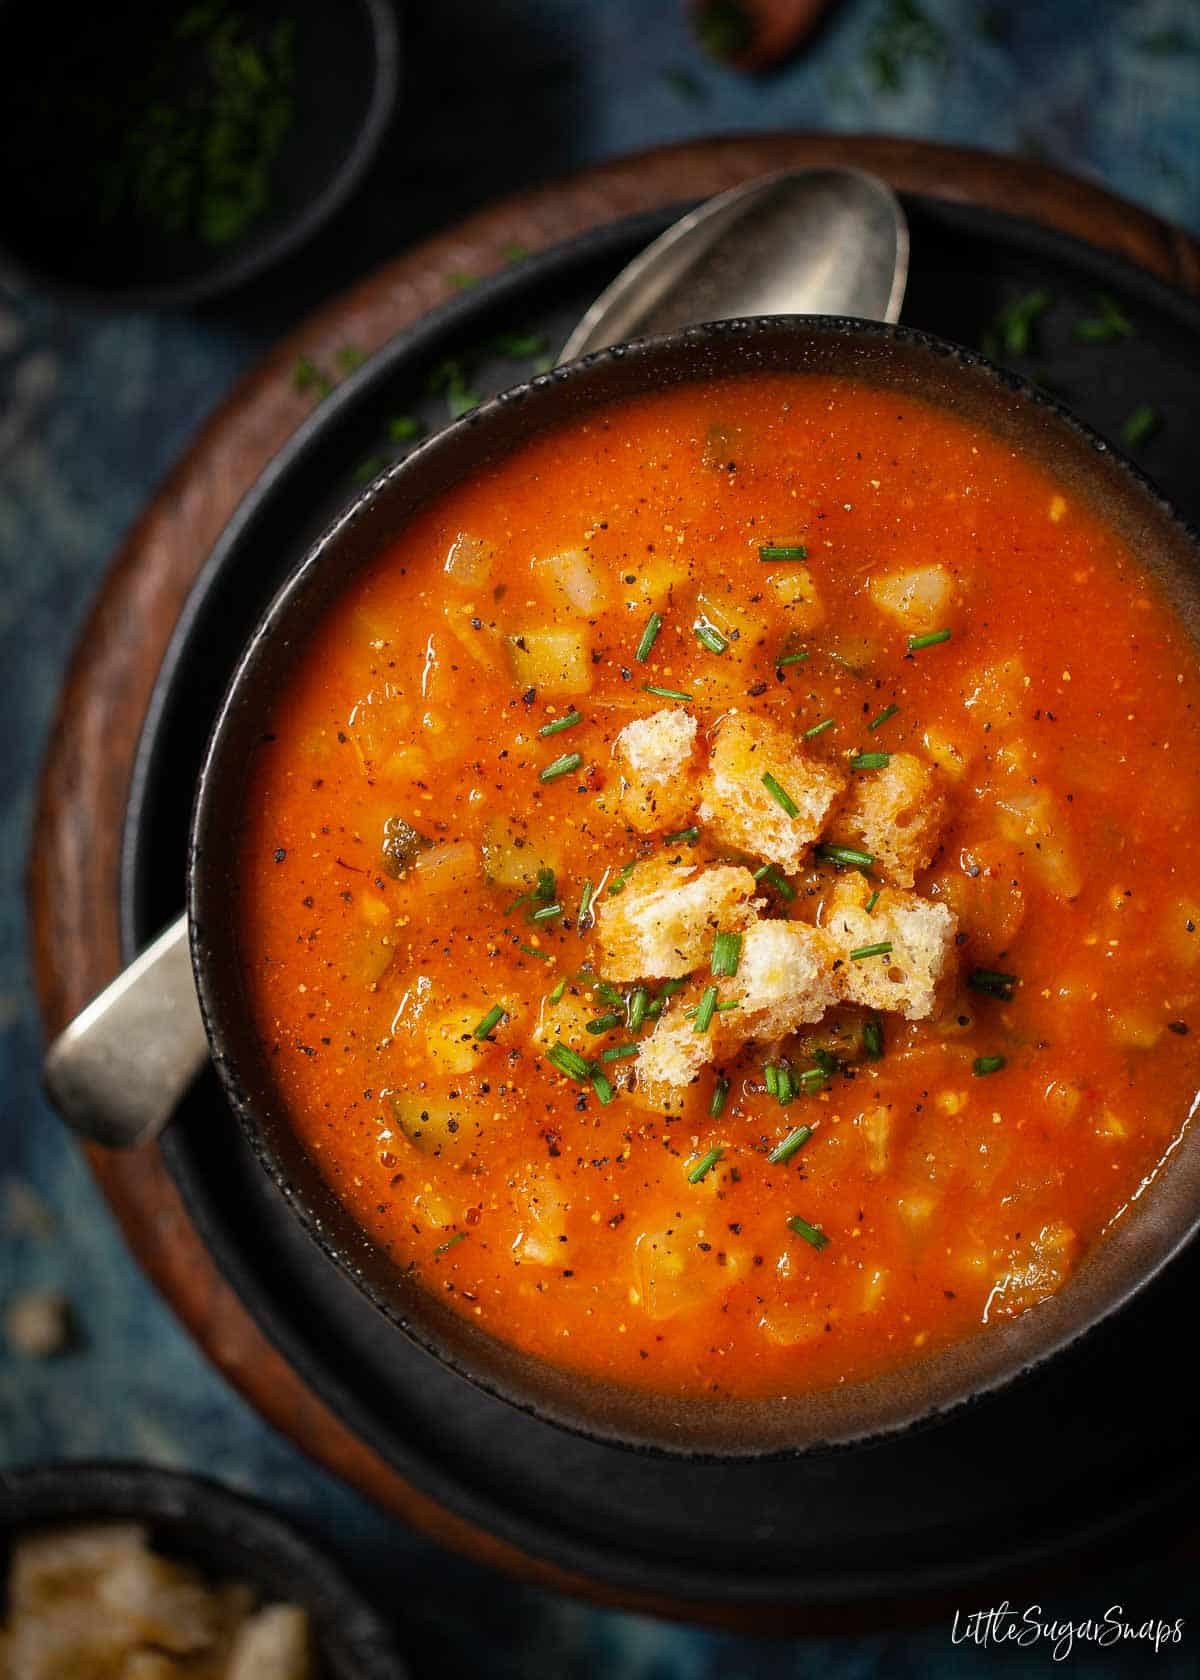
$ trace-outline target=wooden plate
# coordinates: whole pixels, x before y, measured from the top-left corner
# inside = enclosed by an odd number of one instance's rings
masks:
[[[169,682],[152,698],[156,673],[171,645],[168,674],[209,624],[196,604],[183,613],[188,591],[235,508],[299,424],[327,430],[343,411],[345,448],[370,449],[352,413],[375,376],[368,367],[307,421],[311,399],[295,392],[290,374],[300,352],[327,366],[347,341],[372,351],[446,300],[448,272],[498,272],[514,242],[535,251],[639,211],[647,214],[620,238],[650,238],[663,223],[652,211],[787,164],[846,162],[877,170],[906,192],[989,207],[1090,241],[1095,282],[1171,317],[1172,301],[1145,273],[1200,290],[1200,248],[1176,230],[1092,187],[1036,166],[906,141],[774,136],[675,147],[611,165],[496,206],[394,263],[322,311],[239,384],[162,489],[113,563],[69,672],[42,783],[30,894],[37,985],[47,1032],[54,1031],[117,971],[126,949],[177,909],[171,871],[155,882],[145,872],[146,822],[133,822],[123,857],[119,840],[127,804],[144,817],[162,769],[161,724],[173,702]],[[595,1545],[567,1545],[531,1523],[508,1523],[437,1475],[419,1474],[356,1417],[309,1357],[284,1359],[225,1281],[171,1179],[162,1149],[129,1156],[92,1156],[98,1177],[141,1261],[217,1364],[263,1413],[320,1461],[441,1541],[530,1579],[634,1607],[764,1626],[802,1613],[813,1627],[852,1583],[835,1575],[819,1591],[765,1595],[742,1589],[714,1597],[684,1567],[637,1573],[598,1561]],[[1069,254],[1063,241],[1017,240],[1004,276],[971,274],[970,239],[946,237],[938,245],[937,273],[922,270],[917,238],[909,319],[962,339],[978,328],[971,315],[1011,288],[1038,284]],[[562,277],[569,269],[576,289],[613,262],[623,245],[598,236],[582,252],[516,265],[489,291],[462,296],[418,336],[424,355],[510,309],[557,326]],[[1163,357],[1161,367],[1114,359],[1090,419],[1114,432],[1123,413],[1149,397],[1168,410],[1198,379],[1200,340],[1193,360]],[[909,1581],[864,1578],[840,1597],[890,1616],[898,1596],[930,1595],[938,1573],[914,1568]],[[1148,467],[1171,488],[1168,457],[1184,440],[1166,433]],[[1053,374],[1075,378],[1068,331],[1057,330]],[[1060,1547],[1105,1539],[1084,1522],[1058,1536]],[[196,1209],[214,1247],[225,1240],[198,1199]],[[282,1346],[289,1340],[260,1300],[255,1307]],[[1133,260],[1140,272],[1106,262],[1100,251]],[[1121,1515],[1135,1515],[1132,1484]],[[958,314],[945,318],[950,296],[959,297]]]

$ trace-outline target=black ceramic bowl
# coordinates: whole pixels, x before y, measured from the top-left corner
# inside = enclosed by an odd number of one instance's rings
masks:
[[[280,261],[316,232],[347,199],[378,149],[394,108],[398,75],[398,34],[391,0],[231,0],[177,7],[136,0],[117,8],[50,8],[30,0],[0,0],[0,62],[10,69],[0,120],[0,278],[108,307],[178,307],[229,291]],[[230,154],[219,175],[235,203],[249,204],[245,162],[265,140],[270,119],[262,114],[273,97],[286,107],[285,129],[267,171],[265,203],[234,230],[192,208],[182,226],[173,225],[166,207],[199,142]],[[227,55],[220,42],[222,20],[233,19],[236,32]],[[254,68],[229,68],[237,51],[256,54]],[[177,126],[200,99],[206,103],[186,134]],[[158,207],[135,212],[135,199]]]
[[[909,330],[858,321],[779,317],[720,323],[604,351],[506,392],[433,438],[374,484],[319,540],[275,598],[239,663],[206,752],[193,820],[188,883],[193,962],[216,1067],[254,1152],[314,1241],[351,1277],[392,1324],[469,1380],[544,1419],[607,1441],[668,1452],[737,1457],[855,1442],[911,1426],[995,1389],[1069,1345],[1130,1300],[1192,1235],[1200,1219],[1200,1137],[1186,1135],[1150,1192],[1053,1300],[914,1365],[865,1382],[796,1398],[737,1400],[654,1395],[570,1374],[513,1349],[450,1311],[371,1245],[319,1175],[292,1131],[245,1006],[237,937],[239,816],[265,713],[309,634],[355,571],[375,558],[422,505],[537,434],[615,400],[676,384],[761,371],[834,373],[928,400],[986,427],[1056,474],[1076,498],[1103,518],[1161,584],[1195,637],[1200,641],[1200,544],[1145,479],[1056,403],[975,355]]]
[[[257,1590],[264,1601],[298,1602],[310,1612],[322,1680],[404,1680],[405,1672],[385,1623],[329,1559],[264,1506],[202,1478],[139,1465],[88,1462],[55,1464],[0,1472],[0,1583],[6,1577],[10,1550],[16,1542],[34,1531],[95,1522],[138,1522],[148,1530],[151,1544],[165,1555],[194,1567],[212,1581],[241,1580]]]

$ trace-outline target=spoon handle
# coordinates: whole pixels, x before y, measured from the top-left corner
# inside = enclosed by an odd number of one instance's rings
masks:
[[[109,1147],[131,1147],[151,1140],[162,1130],[186,1089],[208,1056],[208,1045],[195,988],[190,959],[186,916],[180,916],[65,1028],[49,1048],[42,1068],[45,1088],[66,1122],[80,1135]]]

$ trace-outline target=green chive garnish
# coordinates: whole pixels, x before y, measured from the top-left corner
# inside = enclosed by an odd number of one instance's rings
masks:
[[[1107,294],[1100,294],[1096,300],[1100,314],[1096,317],[1077,321],[1074,330],[1074,337],[1081,342],[1108,343],[1134,335],[1134,327],[1115,300]]]
[[[764,1067],[764,1080],[767,1093],[773,1097],[777,1097],[779,1088],[778,1081],[778,1070],[774,1064],[768,1062]]]
[[[389,420],[388,425],[389,438],[396,442],[410,441],[422,435],[425,430],[425,424],[415,417],[407,415],[398,415]]]
[[[606,981],[595,981],[593,989],[612,1009],[624,1010],[624,999],[622,995],[616,988]]]
[[[1121,439],[1127,447],[1135,448],[1147,441],[1160,427],[1161,417],[1155,409],[1147,405],[1141,405],[1131,413],[1122,426],[1121,431]]]
[[[646,1019],[646,1014],[649,1004],[649,995],[647,989],[643,986],[638,986],[629,997],[628,1004],[628,1025],[630,1030],[634,1032],[640,1031]]]
[[[693,1029],[698,1033],[708,1032],[714,1014],[716,1010],[718,993],[716,986],[711,985],[705,988],[698,1006]]]
[[[642,688],[644,692],[659,697],[690,703],[694,701],[694,696],[686,692],[643,683]]]
[[[433,1258],[439,1258],[455,1245],[465,1239],[467,1235],[466,1231],[456,1233],[438,1245],[433,1252]]]
[[[789,817],[795,818],[799,813],[799,808],[791,797],[778,781],[770,772],[765,772],[761,779],[764,786],[775,801]]]
[[[579,1081],[589,1082],[591,1078],[591,1066],[584,1058],[571,1048],[561,1043],[555,1043],[547,1053],[547,1060],[562,1072]]]
[[[635,652],[635,659],[639,662],[645,662],[649,657],[661,629],[662,623],[661,614],[652,611],[647,621]]]
[[[505,1014],[503,1006],[495,1004],[479,1022],[474,1029],[473,1036],[478,1040],[484,1040],[502,1020]]]
[[[598,1035],[610,1031],[614,1028],[624,1024],[624,1016],[613,1012],[609,1012],[586,1023],[586,1030],[589,1034]]]
[[[717,1162],[722,1158],[723,1150],[719,1147],[713,1147],[688,1171],[687,1178],[689,1183],[694,1184],[700,1182]]]
[[[871,894],[865,906],[865,911],[868,915],[872,913],[880,897],[880,890],[876,889]]]
[[[893,703],[889,705],[867,725],[868,731],[873,731],[884,724],[899,711],[898,705]]]
[[[830,1239],[821,1231],[797,1215],[788,1218],[786,1222],[789,1229],[809,1243],[818,1252],[828,1245]]]
[[[970,989],[1008,1001],[1012,1000],[1014,987],[1017,982],[1017,976],[976,967],[968,976],[968,985]]]
[[[770,1164],[785,1164],[800,1150],[813,1134],[813,1128],[802,1124],[794,1130],[770,1152],[767,1158]]]
[[[998,1054],[978,1057],[973,1064],[973,1073],[977,1076],[986,1076],[999,1071],[1006,1066],[1006,1057]]]
[[[591,904],[594,891],[593,882],[589,879],[585,879],[582,890],[580,904],[576,919],[578,928],[582,929],[590,917]]]
[[[776,1095],[781,1106],[786,1106],[790,1104],[794,1097],[793,1081],[790,1067],[785,1063],[781,1063],[777,1070],[776,1087]]]
[[[693,626],[695,636],[705,648],[717,655],[723,654],[729,645],[727,639],[714,627],[704,622],[700,622]]]
[[[714,1086],[709,1108],[710,1118],[719,1118],[724,1108],[730,1088],[730,1082],[726,1079],[719,1077]]]
[[[610,1062],[635,1057],[640,1053],[640,1045],[633,1043],[626,1043],[604,1048],[601,1052],[601,1061]]]
[[[878,1018],[873,1018],[864,1023],[862,1034],[862,1040],[864,1052],[868,1059],[876,1060],[881,1059],[884,1053],[884,1044],[882,1024]]]
[[[875,860],[874,855],[856,848],[834,843],[824,843],[815,848],[816,855],[827,861],[857,868],[865,872],[873,867]]]
[[[821,721],[815,725],[803,732],[802,739],[810,739],[834,727],[835,720],[831,717]]]
[[[799,545],[760,546],[759,551],[760,560],[767,562],[778,561],[792,561],[803,560],[807,558],[807,549],[805,545]]]
[[[882,768],[889,764],[891,755],[886,752],[869,752],[854,756],[849,761],[851,769],[858,771]]]
[[[559,981],[549,995],[547,1000],[550,1005],[555,1005],[560,1001],[565,992],[567,981],[564,975]]]
[[[774,864],[764,864],[754,872],[754,880],[763,882],[774,888],[786,902],[793,901],[796,895],[795,890]]]
[[[790,654],[781,655],[775,662],[777,668],[782,668],[791,665],[806,662],[811,656],[809,649]]]
[[[597,1097],[603,1106],[613,1102],[615,1094],[614,1089],[607,1077],[597,1066],[591,1070],[590,1081]]]
[[[952,636],[952,632],[948,627],[940,630],[929,632],[922,635],[908,638],[908,652],[914,652],[949,641]]]
[[[572,727],[582,721],[582,714],[576,709],[561,718],[548,723],[539,728],[538,735],[543,738],[554,735]]]
[[[519,942],[517,948],[524,953],[541,961],[549,961],[550,957],[548,953]]]
[[[541,907],[531,913],[528,919],[533,923],[538,923],[556,918],[562,914],[562,906],[556,902]]]
[[[551,764],[540,771],[539,780],[544,783],[553,781],[578,769],[582,763],[582,755],[578,752],[562,755]]]
[[[701,829],[697,826],[693,826],[664,837],[664,845],[668,846],[681,843],[694,844],[699,840]]]
[[[636,860],[623,866],[607,887],[607,895],[614,896],[624,891],[625,886],[636,865]]]
[[[733,977],[737,972],[743,940],[740,933],[719,931],[715,936],[710,968],[713,977]]]
[[[885,956],[891,954],[894,944],[890,941],[884,941],[857,948],[849,953],[849,960],[857,961],[876,956]]]

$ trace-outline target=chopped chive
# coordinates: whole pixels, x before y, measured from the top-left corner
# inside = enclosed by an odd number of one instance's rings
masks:
[[[591,905],[594,889],[591,879],[585,879],[581,894],[580,904],[576,920],[577,929],[583,930],[590,917]]]
[[[597,1097],[603,1106],[613,1102],[615,1094],[613,1086],[606,1076],[597,1066],[591,1070],[590,1081]]]
[[[760,546],[759,551],[760,560],[767,562],[778,561],[789,561],[806,560],[808,552],[806,546],[802,544],[795,545],[774,545]]]
[[[547,1053],[547,1060],[562,1072],[577,1080],[586,1082],[591,1080],[591,1065],[574,1050],[562,1043],[555,1043]]]
[[[1108,294],[1099,294],[1096,301],[1100,313],[1097,317],[1079,320],[1075,325],[1074,336],[1079,342],[1108,343],[1127,337],[1134,336],[1134,328],[1116,301]]]
[[[510,903],[503,913],[506,918],[522,905],[530,901],[532,895],[527,892],[521,894]]]
[[[880,897],[880,889],[875,889],[871,894],[865,906],[865,911],[868,915],[872,913]]]
[[[715,936],[710,966],[713,977],[732,977],[736,975],[740,958],[743,940],[740,933],[719,931]]]
[[[665,1000],[673,996],[684,988],[686,980],[679,978],[664,980],[658,995],[660,1000]]]
[[[770,1164],[785,1164],[800,1150],[813,1134],[813,1127],[806,1125],[801,1125],[796,1128],[769,1153],[767,1159]]]
[[[551,764],[540,771],[539,780],[544,783],[553,781],[578,769],[582,763],[582,756],[578,751],[562,756]]]
[[[647,684],[642,684],[643,691],[655,696],[690,703],[694,701],[694,696],[689,693],[664,687]]]
[[[795,818],[799,813],[799,808],[791,797],[778,781],[770,772],[765,772],[761,778],[762,784],[775,801],[789,817]]]
[[[908,652],[914,652],[949,641],[952,636],[952,631],[948,627],[939,630],[908,638]]]
[[[862,1034],[862,1040],[864,1052],[868,1059],[877,1060],[881,1059],[884,1053],[884,1044],[882,1024],[878,1018],[873,1018],[864,1023]]]
[[[650,999],[646,987],[639,985],[630,995],[628,1005],[628,1026],[630,1031],[636,1032],[640,1031],[645,1021]]]
[[[891,954],[893,947],[893,941],[883,941],[854,949],[849,954],[849,960],[857,961],[876,956],[885,956]]]
[[[582,721],[582,714],[577,710],[573,710],[561,718],[552,721],[540,727],[538,731],[539,737],[544,738],[554,735],[574,726]]]
[[[535,899],[543,903],[554,900],[556,896],[556,881],[555,872],[547,866],[540,866],[537,871],[536,884],[533,895]]]
[[[532,923],[538,923],[554,919],[562,914],[562,905],[556,902],[541,907],[531,913],[528,920]]]
[[[873,867],[875,860],[874,855],[865,851],[835,843],[823,843],[815,848],[816,855],[825,860],[850,867],[854,867],[866,872]]]
[[[685,829],[664,837],[664,845],[668,846],[681,843],[694,844],[698,841],[701,831],[698,826],[692,826]]]
[[[593,989],[611,1008],[620,1011],[625,1008],[625,1001],[622,995],[616,988],[606,981],[595,981]]]
[[[708,1031],[716,1009],[718,992],[716,986],[711,985],[705,988],[698,1006],[693,1029],[698,1033],[704,1033]]]
[[[1017,982],[1017,976],[981,968],[972,969],[968,977],[968,987],[973,990],[999,998],[1004,1001],[1012,1001],[1013,989]]]
[[[433,1258],[439,1258],[458,1243],[465,1239],[468,1233],[463,1230],[454,1234],[436,1247],[433,1252]]]
[[[890,762],[891,754],[886,752],[870,752],[856,755],[849,760],[850,768],[857,771],[882,768],[887,766]]]
[[[977,1076],[986,1076],[999,1071],[1006,1066],[1006,1056],[996,1054],[976,1058],[973,1064],[973,1073]]]
[[[687,1173],[688,1183],[695,1184],[700,1182],[722,1157],[723,1151],[720,1147],[712,1147]]]
[[[601,1052],[601,1061],[610,1062],[635,1057],[640,1054],[640,1045],[636,1043],[625,1043],[604,1048]]]
[[[768,1062],[764,1067],[764,1080],[767,1092],[771,1096],[777,1097],[779,1088],[778,1079],[778,1070],[774,1064]]]
[[[655,611],[651,613],[645,626],[635,652],[635,658],[637,662],[645,662],[649,657],[661,629],[662,623],[661,615]]]
[[[777,1071],[777,1086],[776,1095],[781,1106],[788,1106],[794,1098],[795,1093],[790,1066],[785,1063],[781,1063]]]
[[[835,1056],[828,1050],[823,1047],[816,1047],[811,1053],[817,1069],[808,1069],[802,1077],[810,1077],[815,1071],[819,1071],[828,1076],[836,1072],[838,1064]]]
[[[589,1034],[598,1035],[605,1033],[616,1027],[624,1025],[624,1015],[613,1012],[609,1012],[586,1023],[586,1030]]]
[[[868,731],[873,731],[888,721],[892,717],[897,714],[900,709],[896,703],[890,704],[867,725]]]
[[[390,439],[395,442],[411,441],[424,434],[425,426],[418,418],[408,415],[397,415],[388,421],[388,434]]]
[[[1161,426],[1161,417],[1155,409],[1147,405],[1141,405],[1130,414],[1123,424],[1121,430],[1121,438],[1126,447],[1135,448],[1146,442]]]
[[[624,891],[625,886],[636,865],[636,860],[624,865],[607,887],[607,895],[614,896]]]
[[[727,639],[714,627],[702,621],[693,626],[694,634],[704,647],[713,653],[719,655],[724,653],[729,645]]]
[[[1004,350],[1008,355],[1025,356],[1035,351],[1034,334],[1036,320],[1050,307],[1051,297],[1047,291],[1039,289],[1015,299],[1002,309],[996,319],[994,333],[998,335]]]
[[[735,1010],[740,1008],[743,1000],[739,999],[732,999],[720,1002],[716,1006],[716,1011],[720,1013]]]
[[[474,1028],[473,1036],[478,1040],[485,1040],[496,1026],[504,1019],[505,1011],[503,1006],[497,1004],[493,1006]]]
[[[541,961],[550,961],[549,953],[537,949],[523,943],[518,942],[517,948],[524,953]]]
[[[806,1221],[799,1215],[788,1217],[786,1222],[789,1229],[809,1243],[815,1250],[819,1251],[829,1244],[829,1239],[827,1235]]]
[[[765,864],[754,872],[754,880],[764,882],[775,889],[786,902],[792,901],[796,896],[795,890],[774,864]]]
[[[802,739],[810,739],[834,727],[835,720],[831,717],[821,721],[815,725],[803,732]]]
[[[730,1081],[719,1077],[714,1086],[709,1108],[710,1118],[719,1118],[724,1108],[730,1088]]]
[[[547,1000],[550,1005],[556,1005],[562,998],[565,992],[567,981],[564,975],[558,982],[549,995]]]
[[[806,662],[811,656],[810,650],[803,650],[798,652],[779,656],[775,662],[777,668],[782,668],[791,665]]]

